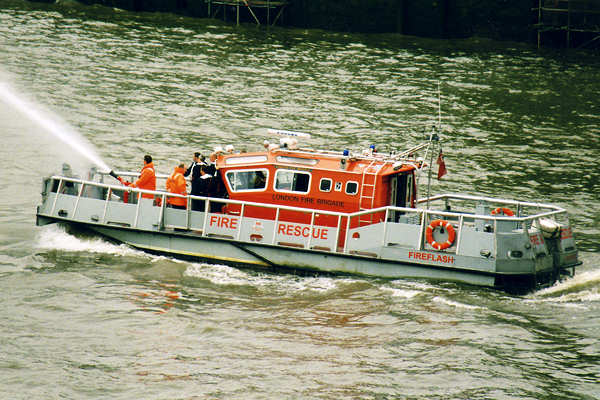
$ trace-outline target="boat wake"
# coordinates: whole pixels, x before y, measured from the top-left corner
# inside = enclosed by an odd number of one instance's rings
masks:
[[[84,238],[72,235],[66,232],[64,228],[56,224],[48,225],[41,228],[37,238],[36,247],[40,249],[55,249],[73,252],[81,252],[102,253],[126,256],[137,255],[144,255],[144,257],[148,257],[147,253],[135,250],[128,246],[123,244],[119,245],[114,244],[97,237]]]
[[[152,264],[166,260],[177,263],[188,264],[184,271],[182,276],[189,278],[207,280],[215,285],[228,286],[251,286],[259,289],[264,288],[270,291],[295,292],[311,291],[316,292],[324,292],[335,289],[339,286],[340,281],[346,282],[350,279],[339,280],[328,277],[300,277],[287,275],[263,274],[241,270],[236,268],[218,264],[192,263],[165,256],[153,255],[132,248],[124,244],[117,245],[96,237],[85,237],[75,236],[69,233],[61,226],[54,224],[44,226],[39,232],[35,246],[39,249],[45,249],[60,250],[70,252],[80,252],[110,254],[118,256],[141,257],[148,260]]]
[[[556,302],[569,303],[576,302],[583,303],[600,301],[600,269],[594,269],[596,270],[586,271],[576,275],[572,278],[565,280],[550,287],[537,292],[532,296],[536,299],[541,299]]]
[[[481,309],[484,307],[473,305],[467,304],[460,302],[452,300],[450,300],[440,296],[437,296],[433,298],[434,302],[460,309],[465,309],[470,310]]]
[[[348,279],[339,279],[328,277],[301,277],[284,274],[269,274],[257,273],[250,271],[246,271],[224,265],[200,263],[193,263],[185,270],[184,275],[189,278],[207,280],[215,285],[230,286],[250,286],[259,290],[263,289],[267,289],[271,292],[275,291],[284,293],[312,291],[315,292],[326,292],[338,288],[341,282],[347,283],[354,280]]]

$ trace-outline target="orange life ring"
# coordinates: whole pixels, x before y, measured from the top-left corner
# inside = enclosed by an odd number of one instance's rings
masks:
[[[453,244],[456,237],[456,233],[453,226],[450,223],[450,222],[439,219],[432,221],[426,229],[426,239],[429,244],[433,247],[438,250],[443,250],[449,248]],[[436,242],[433,236],[433,232],[437,226],[442,228],[446,228],[448,232],[448,238],[446,242],[440,243]]]
[[[498,214],[507,216],[511,217],[514,216],[514,212],[508,208],[500,207],[498,207],[491,212],[492,215],[494,215]]]

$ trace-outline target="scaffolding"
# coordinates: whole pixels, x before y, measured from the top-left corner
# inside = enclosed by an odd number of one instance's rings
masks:
[[[538,7],[531,9],[537,12],[537,40],[538,48],[541,47],[543,35],[553,32],[559,35],[564,32],[564,36],[565,44],[567,48],[572,47],[574,43],[578,43],[578,47],[586,47],[600,44],[600,1],[596,0],[538,0]]]
[[[227,20],[227,8],[235,9],[236,23],[238,26],[240,22],[240,10],[246,9],[258,26],[262,24],[258,15],[257,9],[264,9],[264,19],[267,25],[275,25],[275,24],[282,14],[289,1],[285,0],[205,0],[207,4],[209,17],[214,18],[221,12],[223,20]],[[271,23],[271,15],[275,13],[275,17]]]

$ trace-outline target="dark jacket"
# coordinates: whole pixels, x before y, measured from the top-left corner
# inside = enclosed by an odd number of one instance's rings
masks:
[[[200,180],[200,167],[203,163],[194,162],[185,170],[184,176],[188,177],[191,173],[191,190],[190,194],[195,195],[206,195],[201,193]]]

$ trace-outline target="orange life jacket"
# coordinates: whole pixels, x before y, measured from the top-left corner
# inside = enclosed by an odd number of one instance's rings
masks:
[[[130,186],[148,190],[156,190],[156,179],[154,165],[152,162],[147,164],[142,168],[140,176],[138,180]],[[155,195],[144,193],[141,197],[146,198],[153,199]]]
[[[183,168],[176,167],[174,171],[171,176],[167,179],[166,183],[166,187],[169,192],[186,196],[187,194],[186,186],[186,182],[184,176],[184,172]],[[167,203],[172,205],[181,206],[187,206],[187,199],[183,198],[175,197],[167,197]]]

